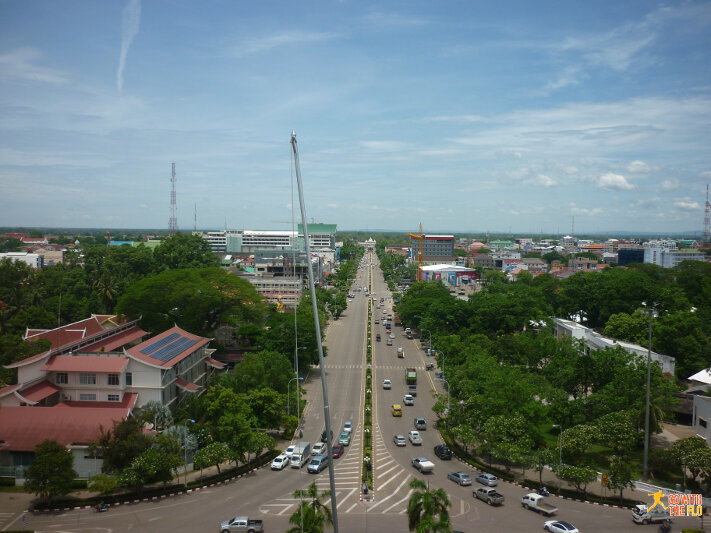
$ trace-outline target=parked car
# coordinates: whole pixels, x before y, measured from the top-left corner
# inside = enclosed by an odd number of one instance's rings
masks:
[[[391,380],[389,379],[384,379],[383,382],[383,389],[388,390],[390,390],[392,385]]]
[[[569,523],[565,521],[555,521],[551,520],[544,523],[544,530],[553,533],[579,533],[579,529]]]
[[[414,399],[411,394],[407,394],[403,397],[403,401],[404,405],[408,405],[410,406],[414,405]]]
[[[334,445],[332,448],[332,454],[333,458],[338,458],[342,456],[344,452],[345,449],[343,445],[337,444],[339,445]]]
[[[462,486],[468,486],[472,484],[472,479],[467,473],[459,471],[461,472],[452,472],[448,473],[448,479],[452,480]]]
[[[350,445],[351,437],[351,436],[350,432],[343,431],[340,435],[339,438],[338,444],[345,446],[346,446]]]
[[[271,464],[271,470],[283,470],[290,462],[290,458],[285,454],[280,454],[279,456],[275,457]]]
[[[402,435],[395,435],[393,439],[394,443],[398,446],[406,446],[406,442],[407,442],[406,438]]]
[[[438,457],[443,460],[451,460],[452,456],[452,453],[448,446],[444,444],[434,446],[434,454]]]
[[[374,321],[375,324],[379,324],[379,319],[377,318],[375,318]]]
[[[417,430],[413,430],[409,432],[408,437],[410,441],[413,445],[421,445],[422,443],[422,439],[418,431]]]
[[[476,476],[476,481],[486,486],[493,487],[498,485],[498,481],[497,477],[491,474],[487,473],[481,473]]]

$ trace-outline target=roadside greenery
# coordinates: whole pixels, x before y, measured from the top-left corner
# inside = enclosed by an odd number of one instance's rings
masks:
[[[676,357],[677,376],[682,379],[706,366],[711,358],[711,265],[689,261],[672,270],[645,265],[609,269],[595,273],[580,273],[561,281],[544,274],[511,284],[494,271],[485,287],[465,301],[454,298],[442,283],[414,282],[396,307],[403,324],[431,335],[438,363],[448,383],[452,411],[446,414],[442,397],[434,407],[461,446],[473,451],[489,463],[497,463],[506,472],[515,467],[539,469],[553,457],[539,450],[558,445],[562,427],[562,468],[558,469],[557,451],[553,467],[584,494],[596,471],[608,472],[611,488],[621,494],[638,472],[644,431],[646,357],[634,357],[620,347],[591,351],[574,339],[553,337],[550,319],[555,316],[577,320],[623,339],[646,345],[650,317],[644,310],[643,302],[654,303],[653,350]],[[663,375],[658,364],[651,367],[650,419],[652,431],[661,431],[660,421],[673,418],[674,393],[681,388],[674,376]],[[675,455],[652,454],[650,465],[659,465],[658,478],[677,465],[676,477],[684,470],[690,473],[688,482],[698,489],[700,482],[711,488],[711,453],[708,462],[701,453],[696,463],[680,450]],[[381,263],[400,260],[395,254],[385,254]]]

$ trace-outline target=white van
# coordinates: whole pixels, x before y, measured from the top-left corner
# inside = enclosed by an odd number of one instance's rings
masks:
[[[665,520],[670,518],[670,511],[657,505],[653,509],[649,510],[646,504],[637,504],[632,510],[632,518],[635,523],[646,524],[656,522],[662,522]]]
[[[298,444],[295,448],[291,457],[291,461],[290,463],[292,468],[301,468],[307,463],[310,458],[311,453],[311,449],[310,442],[304,441]]]

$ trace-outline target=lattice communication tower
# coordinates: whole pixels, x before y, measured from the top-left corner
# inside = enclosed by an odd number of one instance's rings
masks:
[[[711,204],[709,201],[709,186],[707,183],[706,197],[705,210],[704,227],[703,238],[706,244],[711,243]]]
[[[173,161],[172,165],[171,186],[171,214],[169,222],[169,234],[174,235],[177,231],[177,215],[176,196],[176,192],[175,188],[176,178],[175,164]]]

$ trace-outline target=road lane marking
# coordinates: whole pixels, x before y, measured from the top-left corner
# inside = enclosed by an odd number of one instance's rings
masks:
[[[371,510],[381,504],[388,500],[396,495],[403,486],[404,485],[408,482],[409,478],[412,477],[410,474],[406,474],[406,476],[402,483],[388,496],[387,496],[370,507]]]
[[[381,514],[385,514],[391,510],[392,509],[400,505],[405,501],[409,499],[414,490],[410,489],[404,498],[396,502],[382,512]],[[405,513],[407,509],[406,508],[399,512],[399,514]]]

